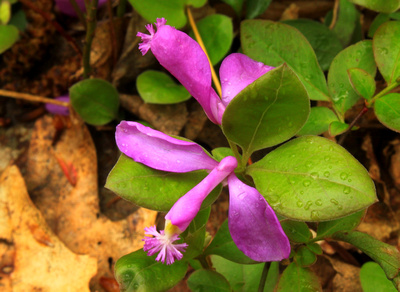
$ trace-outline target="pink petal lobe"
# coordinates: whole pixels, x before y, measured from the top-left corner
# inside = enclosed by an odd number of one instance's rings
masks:
[[[180,173],[203,169],[213,170],[219,163],[212,158],[197,144],[193,142],[181,140],[171,137],[163,133],[145,126],[139,123],[126,121],[122,121],[117,127],[116,132],[116,143],[121,152],[136,161],[158,170]]]
[[[51,113],[60,115],[67,116],[69,115],[69,108],[63,106],[47,103],[45,105],[46,110]],[[55,100],[57,100],[65,102],[69,102],[70,100],[68,93],[67,95],[60,96],[55,98]]]
[[[245,184],[238,179],[235,174],[231,174],[228,178],[229,192],[230,196],[229,203],[229,219],[228,223],[230,232],[233,240],[239,249],[251,259],[262,262],[279,261],[289,257],[290,251],[290,243],[281,226],[274,212],[260,193],[256,189]]]
[[[232,173],[237,166],[236,158],[229,156],[221,160],[217,167],[212,170],[202,181],[177,201],[170,210],[165,217],[166,220],[170,220],[173,225],[178,227],[183,232],[189,225],[199,211],[202,203],[209,193],[231,173]]]
[[[243,54],[238,53],[234,53],[226,57],[223,61],[220,68],[220,73],[222,92],[222,100],[226,107],[232,99],[241,91],[250,84],[263,75],[275,67],[267,66],[260,62],[255,61]]]

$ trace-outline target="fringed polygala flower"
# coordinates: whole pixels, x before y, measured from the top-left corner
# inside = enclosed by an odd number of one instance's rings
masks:
[[[262,63],[257,62],[242,54],[236,53],[232,54],[225,58],[220,67],[220,75],[222,91],[222,101],[211,86],[211,71],[208,59],[199,44],[186,34],[166,24],[166,20],[162,18],[155,23],[157,32],[151,24],[145,26],[150,35],[139,32],[137,36],[141,37],[142,41],[139,48],[144,56],[150,49],[154,55],[163,67],[167,69],[189,92],[202,106],[209,119],[216,124],[221,124],[223,114],[227,105],[242,90],[257,79],[273,68]]]
[[[116,134],[116,141],[121,152],[130,157],[135,161],[157,170],[180,173],[203,169],[208,170],[209,174],[197,185],[177,201],[166,215],[165,229],[159,232],[154,227],[146,228],[146,233],[144,249],[150,255],[158,254],[156,260],[169,264],[182,258],[187,244],[178,242],[180,233],[184,232],[199,211],[203,201],[212,190],[220,183],[228,184],[230,196],[229,201],[229,228],[234,242],[247,256],[257,261],[278,261],[288,257],[290,252],[290,244],[275,214],[262,195],[255,189],[241,182],[236,176],[234,171],[237,166],[236,158],[230,156],[226,157],[219,162],[211,157],[196,143],[177,139],[147,127],[135,122],[122,121],[117,127]]]

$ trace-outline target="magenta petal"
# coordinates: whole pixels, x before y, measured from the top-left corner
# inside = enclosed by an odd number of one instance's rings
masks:
[[[172,224],[178,227],[183,232],[189,225],[199,211],[202,203],[209,193],[231,173],[232,173],[237,166],[237,162],[235,157],[229,156],[221,160],[217,167],[197,185],[177,201],[170,210],[165,217],[166,220],[170,220]]]
[[[116,143],[121,152],[138,162],[142,163],[152,168],[159,170],[180,173],[203,169],[213,170],[219,163],[212,158],[196,143],[173,138],[163,133],[145,126],[139,123],[126,121],[122,121],[117,127],[116,132]]]
[[[159,62],[165,68],[174,76],[178,79],[181,83],[200,104],[211,121],[217,124],[220,123],[218,111],[215,107],[220,101],[218,96],[211,86],[211,71],[209,62],[205,54],[198,43],[186,34],[168,25],[161,24],[149,43],[152,52]]]
[[[233,240],[239,249],[246,255],[254,260],[262,262],[279,261],[289,257],[290,251],[290,243],[281,226],[274,212],[260,193],[256,189],[245,184],[238,179],[235,174],[231,174],[228,178],[229,191],[230,195],[229,204],[229,229]]]
[[[245,55],[238,53],[234,53],[226,57],[223,61],[220,68],[220,73],[222,92],[222,101],[226,107],[232,99],[241,91],[250,84],[263,75],[275,67],[267,66],[260,62],[255,61]]]
[[[65,14],[73,17],[77,17],[77,15],[72,5],[71,5],[69,0],[55,0],[55,3],[58,8],[60,11],[61,12]],[[85,4],[84,0],[78,0],[76,1],[80,9],[84,12],[86,12]],[[106,3],[108,1],[106,0],[99,0],[98,3],[98,7],[99,7]]]
[[[67,116],[69,115],[69,108],[63,106],[47,103],[45,105],[46,110],[51,113],[60,115]],[[69,95],[62,95],[64,96],[56,97],[55,100],[57,100],[65,102],[69,102],[70,100]]]

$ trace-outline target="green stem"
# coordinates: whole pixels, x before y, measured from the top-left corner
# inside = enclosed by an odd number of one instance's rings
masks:
[[[271,262],[266,262],[264,265],[264,266],[261,277],[258,289],[258,292],[263,292],[264,290],[265,285],[267,278]]]
[[[117,12],[116,16],[119,18],[122,18],[124,15],[126,10],[126,6],[127,0],[120,0],[117,8]]]
[[[87,14],[87,28],[86,33],[85,44],[83,52],[83,66],[84,70],[83,77],[84,79],[89,78],[91,72],[90,59],[91,47],[93,39],[96,26],[96,15],[98,3],[98,0],[93,0],[88,4],[85,0],[85,3],[89,5],[86,6]]]
[[[211,269],[211,267],[208,261],[207,260],[206,256],[202,255],[199,256],[195,259],[199,260],[200,263],[204,269]]]
[[[228,143],[234,154],[234,155],[238,162],[239,164],[241,161],[241,157],[238,150],[237,145],[231,141],[227,138]],[[243,165],[239,165],[239,168],[244,168],[244,166]]]
[[[78,5],[76,1],[77,0],[69,0],[69,1],[78,17],[80,21],[83,25],[86,30],[86,25],[85,16],[84,14]]]
[[[372,101],[368,103],[369,105],[369,107],[371,107],[375,101],[391,91],[392,90],[400,85],[400,77],[396,79],[396,81],[384,89],[376,95],[370,100]]]

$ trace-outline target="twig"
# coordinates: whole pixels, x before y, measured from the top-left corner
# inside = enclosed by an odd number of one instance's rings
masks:
[[[81,56],[82,56],[82,52],[80,48],[72,37],[66,33],[66,32],[61,26],[58,22],[54,21],[49,14],[36,7],[31,1],[27,0],[19,0],[22,4],[33,10],[39,14],[47,21],[52,24],[57,31],[64,37],[76,52]]]
[[[368,107],[364,106],[363,108],[354,119],[350,124],[346,131],[343,133],[338,141],[338,144],[341,145],[344,141],[346,137],[356,123],[369,109]]]
[[[78,5],[76,1],[77,0],[69,0],[69,1],[78,17],[80,21],[83,25],[86,31],[86,25],[85,16],[84,14]]]
[[[70,106],[69,105],[69,103],[40,96],[31,95],[29,94],[16,92],[5,90],[0,89],[0,95],[6,97],[18,99],[21,99],[29,101],[34,102],[48,103],[66,107]]]
[[[334,27],[336,23],[338,15],[339,1],[340,0],[335,0],[333,11],[332,20],[330,26],[329,24],[329,28],[331,31]]]
[[[107,6],[109,17],[109,27],[111,43],[112,53],[113,61],[113,65],[114,67],[117,62],[117,55],[118,51],[116,37],[114,22],[113,10],[112,9],[112,4],[111,0],[107,0]]]
[[[83,52],[83,69],[84,67],[83,78],[86,78],[85,79],[89,77],[91,72],[90,59],[91,47],[93,39],[96,26],[96,15],[98,3],[98,0],[93,0],[87,5],[89,1],[85,1],[87,13],[87,28],[86,33],[85,44]]]

